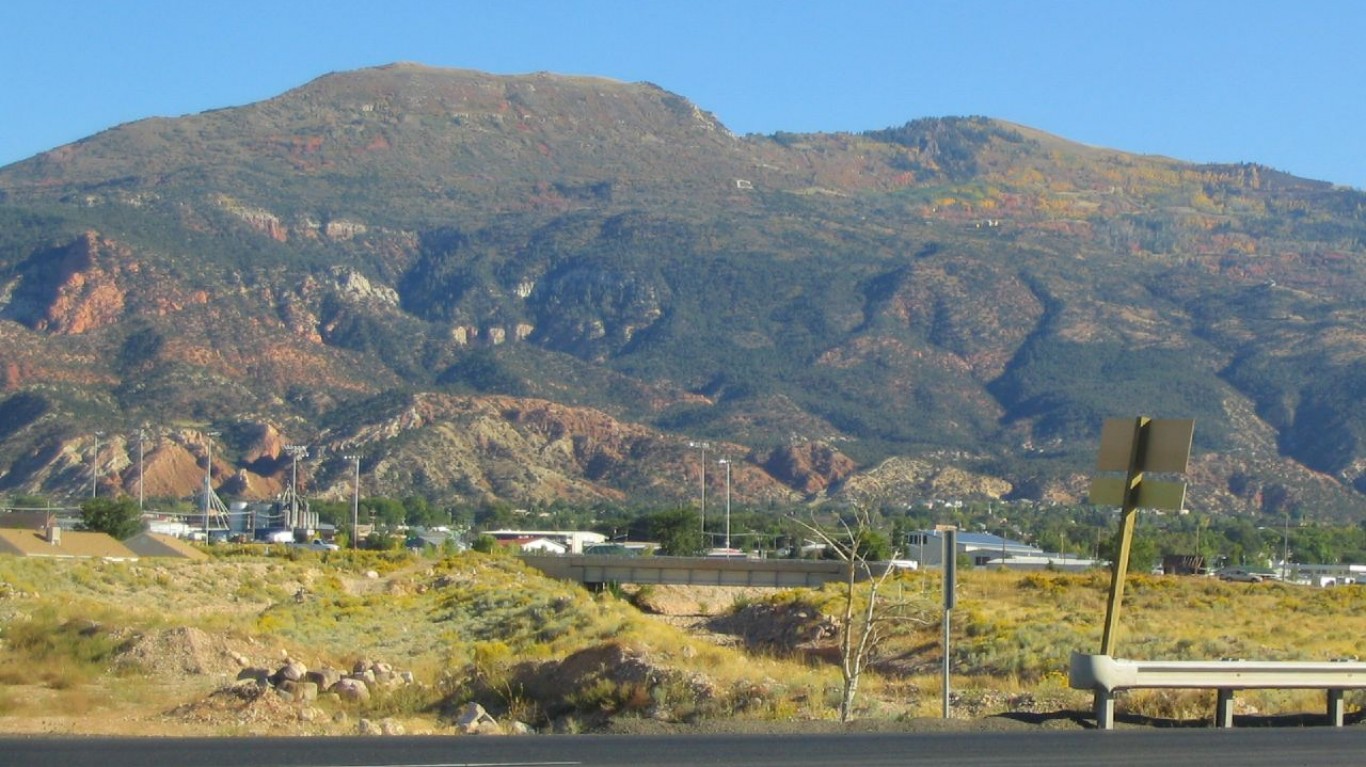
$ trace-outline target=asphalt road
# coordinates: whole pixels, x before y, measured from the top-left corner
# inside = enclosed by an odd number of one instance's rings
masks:
[[[579,767],[693,767],[699,765],[734,765],[740,767],[800,767],[922,765],[1024,766],[1227,765],[1253,767],[1360,764],[1366,749],[1366,728],[1351,727],[1039,732],[742,736],[580,736],[329,738],[216,738],[158,739],[60,738],[0,738],[0,763],[8,767],[287,767]]]

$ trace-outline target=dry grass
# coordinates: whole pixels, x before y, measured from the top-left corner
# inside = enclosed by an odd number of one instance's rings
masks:
[[[549,723],[548,707],[513,683],[526,664],[555,662],[587,649],[615,643],[661,669],[654,685],[598,677],[579,691],[557,726],[570,730],[587,726],[597,716],[752,719],[760,721],[833,718],[840,680],[825,651],[810,646],[788,654],[721,646],[646,616],[612,593],[591,594],[576,586],[546,580],[514,559],[470,554],[441,560],[343,555],[270,556],[235,550],[206,562],[108,563],[0,558],[0,731],[21,731],[38,717],[66,717],[71,731],[104,732],[117,719],[158,732],[185,728],[174,723],[155,724],[170,706],[167,689],[198,697],[213,685],[202,679],[182,686],[165,679],[118,678],[114,656],[123,637],[160,628],[192,626],[209,630],[264,664],[286,651],[311,663],[348,667],[359,658],[376,658],[415,672],[426,686],[378,698],[367,707],[322,704],[354,716],[391,716],[441,732],[441,713],[466,700],[485,700],[506,715]],[[1108,574],[1011,573],[978,569],[962,573],[953,629],[955,712],[973,716],[1026,707],[1086,710],[1089,696],[1067,688],[1065,673],[1070,652],[1097,650],[1108,585]],[[1238,584],[1191,578],[1133,576],[1126,594],[1117,654],[1134,658],[1327,659],[1366,655],[1366,588],[1315,589],[1279,584]],[[888,584],[888,597],[923,605],[922,622],[908,622],[877,649],[882,660],[862,684],[860,716],[887,719],[938,715],[940,704],[939,581],[935,573],[910,573]],[[1142,691],[1123,697],[1120,710],[1155,717],[1196,720],[1213,710],[1205,693]],[[1281,691],[1240,694],[1240,712],[1277,713],[1320,710],[1319,695]],[[828,589],[745,597],[834,610],[838,592]],[[706,695],[697,696],[697,679],[705,679]]]

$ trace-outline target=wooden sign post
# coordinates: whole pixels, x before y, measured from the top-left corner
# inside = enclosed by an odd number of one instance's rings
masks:
[[[1115,476],[1097,477],[1093,480],[1090,495],[1093,504],[1122,506],[1119,548],[1114,565],[1100,655],[1113,655],[1137,508],[1153,508],[1178,511],[1184,506],[1185,481],[1145,479],[1145,473],[1182,474],[1186,473],[1195,422],[1189,419],[1153,419],[1138,417],[1134,419],[1108,419],[1103,425],[1098,463],[1099,472],[1123,473],[1123,477]]]

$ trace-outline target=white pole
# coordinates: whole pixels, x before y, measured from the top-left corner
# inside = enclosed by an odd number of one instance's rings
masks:
[[[351,548],[354,550],[358,548],[357,538],[358,520],[359,478],[360,478],[359,467],[359,463],[360,459],[359,455],[351,455],[345,457],[352,460],[354,464],[353,493],[353,506],[351,540]]]
[[[96,431],[92,458],[91,475],[91,498],[97,497],[97,485],[99,461],[100,438],[104,435],[104,431]]]
[[[706,512],[706,451],[709,446],[708,442],[689,442],[690,446],[699,448],[701,453],[701,477],[700,481],[701,501],[701,508],[700,512],[701,520],[701,529],[703,537],[703,543],[705,548],[707,542],[706,539],[705,522]]]
[[[1288,508],[1285,513],[1284,521],[1283,542],[1282,573],[1282,581],[1288,581],[1289,570],[1288,555],[1288,533],[1289,513]]]
[[[207,544],[209,537],[210,496],[212,492],[212,449],[213,439],[221,433],[220,432],[206,432],[206,441],[207,459],[205,479],[204,483],[203,522],[205,540]]]
[[[143,475],[144,457],[144,446],[145,430],[139,427],[138,434],[138,474],[139,496],[139,506],[140,514],[144,511],[145,503],[145,495]]]
[[[731,549],[730,524],[731,494],[731,462],[728,460],[724,460],[726,471],[726,493],[725,516],[725,536],[724,545],[726,549]]]

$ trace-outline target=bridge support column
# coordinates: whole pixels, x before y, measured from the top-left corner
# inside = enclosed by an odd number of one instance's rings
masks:
[[[1097,730],[1109,730],[1114,728],[1114,719],[1115,705],[1113,692],[1097,688],[1094,693],[1094,712]]]
[[[1336,727],[1342,727],[1344,724],[1344,689],[1327,689],[1327,713],[1330,725]]]
[[[1216,728],[1233,728],[1234,689],[1220,688],[1217,691],[1215,722]]]

